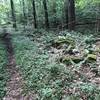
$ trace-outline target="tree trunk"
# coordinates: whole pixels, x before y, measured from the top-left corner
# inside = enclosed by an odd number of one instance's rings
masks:
[[[33,11],[34,23],[34,27],[37,28],[37,24],[36,15],[35,2],[34,0],[32,1]]]
[[[16,22],[16,18],[15,13],[14,4],[13,0],[10,0],[11,8],[12,18],[13,24],[13,28],[17,29],[15,28],[17,28]]]
[[[100,19],[98,19],[97,22],[97,32],[100,32]]]
[[[98,3],[97,6],[97,32],[100,32],[100,3]]]
[[[26,17],[25,8],[25,1],[24,0],[22,1],[23,7],[23,12],[24,22],[26,25],[26,19],[27,21]]]
[[[74,30],[75,28],[75,1],[73,0],[68,0],[68,29],[70,30]]]
[[[57,12],[56,7],[57,7],[56,0],[54,0],[52,1],[53,5],[52,7],[53,11],[52,10],[54,19],[53,18],[54,22],[53,20],[54,26],[55,28],[57,25],[57,14],[56,16]]]
[[[68,0],[66,0],[65,3],[65,17],[66,19],[65,18],[66,22],[66,27],[68,30]]]
[[[47,5],[46,0],[43,0],[43,3],[45,15],[45,23],[47,30],[49,28],[49,24],[48,13]]]

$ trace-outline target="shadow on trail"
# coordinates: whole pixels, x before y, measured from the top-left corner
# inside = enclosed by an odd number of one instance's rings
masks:
[[[3,43],[4,43],[7,54],[8,64],[7,65],[11,67],[16,67],[16,64],[14,55],[14,51],[12,43],[12,41],[10,33],[4,33],[4,35],[2,37]]]

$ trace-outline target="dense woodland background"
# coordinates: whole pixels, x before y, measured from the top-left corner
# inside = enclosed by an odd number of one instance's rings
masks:
[[[0,100],[100,100],[100,0],[0,0]]]
[[[99,0],[87,0],[89,1],[83,0],[35,0],[15,0],[17,1],[11,0],[1,0],[0,5],[0,12],[1,10],[0,16],[1,18],[0,23],[3,24],[14,24],[14,27],[17,27],[16,23],[17,24],[21,24],[25,26],[32,26],[33,24],[33,28],[60,28],[60,29],[64,28],[72,30],[78,27],[84,26],[83,27],[87,25],[98,30],[99,30],[100,24],[99,17],[100,19],[100,4]]]

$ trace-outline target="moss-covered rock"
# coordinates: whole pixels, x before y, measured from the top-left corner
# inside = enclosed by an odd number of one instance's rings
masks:
[[[87,57],[87,62],[92,62],[96,61],[97,57],[95,54],[88,54]]]
[[[100,53],[100,48],[96,48],[95,51],[96,52]]]
[[[65,56],[61,58],[63,60],[60,60],[64,63],[68,65],[72,64],[72,62],[70,61],[72,61],[77,64],[78,63],[82,61],[83,59],[83,57],[79,56],[72,56],[68,55],[70,56]]]
[[[75,45],[75,42],[72,38],[63,36],[58,36],[60,37],[56,37],[58,38],[54,40],[53,44],[55,47],[60,46],[64,44],[68,45],[67,46],[71,45],[74,49]]]

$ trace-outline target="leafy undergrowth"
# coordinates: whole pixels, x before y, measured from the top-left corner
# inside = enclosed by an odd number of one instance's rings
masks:
[[[6,84],[8,76],[7,74],[8,74],[6,70],[6,64],[7,60],[6,59],[6,55],[3,43],[2,43],[0,39],[0,100],[1,100],[6,93]]]
[[[27,91],[35,91],[38,100],[99,100],[100,96],[100,78],[99,69],[100,65],[98,64],[99,62],[100,45],[99,43],[100,41],[95,38],[92,36],[88,36],[73,32],[70,33],[66,31],[62,32],[59,33],[59,36],[55,34],[52,32],[38,31],[33,32],[33,33],[26,35],[13,36],[13,40],[16,54],[16,59],[18,66],[21,70],[23,75],[23,77],[26,81],[26,86],[25,90],[27,94]],[[76,58],[79,57],[78,59],[73,59]],[[80,60],[81,56],[83,58]]]

